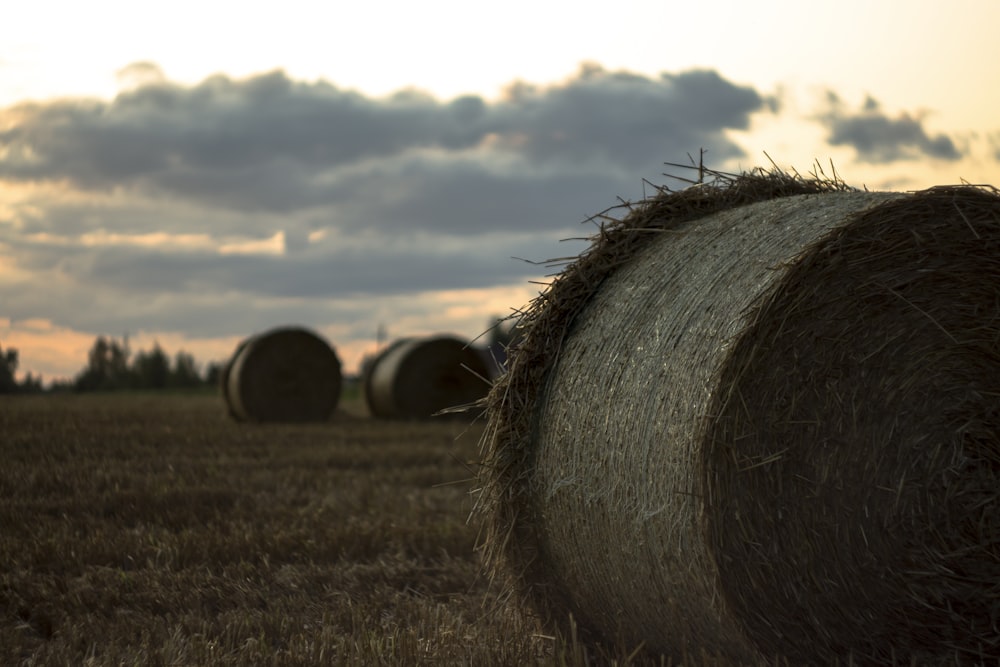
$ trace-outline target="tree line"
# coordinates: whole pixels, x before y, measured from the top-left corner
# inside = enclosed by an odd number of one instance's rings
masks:
[[[156,342],[150,350],[139,350],[133,354],[129,346],[127,336],[119,340],[112,337],[99,336],[89,351],[86,365],[71,381],[58,381],[51,384],[49,391],[74,391],[79,392],[170,389],[187,390],[217,385],[224,363],[209,362],[203,372],[199,372],[198,365],[193,356],[182,350],[171,357]],[[0,393],[37,393],[43,391],[42,378],[28,373],[21,382],[17,382],[16,375],[19,359],[17,349],[0,350]]]
[[[26,374],[25,379],[19,383],[16,379],[16,373],[19,362],[19,354],[17,349],[11,348],[4,350],[0,347],[0,393],[37,393],[42,391],[42,377],[35,377],[30,372]]]
[[[99,336],[89,351],[85,367],[71,380],[52,382],[47,390],[43,388],[42,377],[27,373],[21,383],[15,379],[20,357],[15,348],[0,349],[0,394],[72,391],[78,392],[175,389],[186,390],[217,386],[225,362],[209,362],[201,373],[194,356],[182,350],[170,357],[156,342],[150,350],[139,350],[133,354],[126,335],[119,340],[113,337]],[[522,333],[515,318],[494,317],[490,322],[486,337],[486,343],[497,362],[504,364],[508,347],[517,343]]]

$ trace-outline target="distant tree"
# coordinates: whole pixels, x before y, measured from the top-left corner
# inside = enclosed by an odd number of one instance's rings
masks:
[[[22,393],[42,393],[44,390],[42,383],[42,375],[35,376],[29,371],[25,376],[24,380],[18,385],[18,391]]]
[[[50,393],[68,393],[76,390],[75,382],[72,380],[54,380],[49,384],[48,391]]]
[[[111,339],[109,346],[109,353],[110,359],[109,364],[110,374],[113,380],[114,388],[126,388],[130,383],[130,373],[129,364],[130,350],[127,336],[123,336],[121,342]]]
[[[123,338],[121,342],[114,339],[99,336],[88,354],[87,366],[75,379],[74,386],[77,391],[97,391],[121,389],[129,387],[132,383],[131,373],[129,368],[128,361],[130,355],[127,337]]]
[[[29,372],[19,384],[16,379],[16,372],[19,365],[19,354],[17,349],[9,348],[5,352],[0,348],[0,394],[19,393],[39,393],[43,391],[41,376],[36,376]]]
[[[169,359],[157,342],[149,352],[141,351],[137,353],[132,365],[132,375],[134,379],[133,385],[137,388],[146,389],[162,389],[168,386],[171,373]]]
[[[157,341],[151,350],[140,350],[133,356],[129,348],[127,335],[121,341],[99,335],[89,353],[87,365],[76,377],[70,386],[74,391],[102,391],[128,389],[196,388],[204,383],[198,369],[198,364],[192,355],[182,350],[171,359]],[[222,366],[217,364],[214,369],[209,365],[208,371],[214,373],[212,382],[216,382]],[[67,389],[67,384],[57,382],[52,385],[53,392]],[[33,387],[40,382],[40,378],[36,379],[29,376]]]
[[[178,351],[175,356],[173,367],[170,374],[169,384],[174,387],[181,388],[194,388],[200,386],[202,383],[194,357],[189,353],[182,351]]]
[[[16,372],[19,362],[17,349],[9,348],[5,352],[0,348],[0,393],[13,393],[18,391],[18,385],[16,381]]]
[[[217,386],[221,380],[222,371],[225,364],[225,362],[220,362],[212,361],[207,364],[204,375],[204,384],[210,386]]]

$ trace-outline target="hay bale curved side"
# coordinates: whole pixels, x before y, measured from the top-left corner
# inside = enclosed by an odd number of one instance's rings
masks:
[[[991,212],[977,215],[954,208],[954,193],[937,192],[945,228],[980,237],[982,261],[973,269],[988,278],[978,292],[963,287],[971,272],[926,298],[955,300],[972,332],[967,366],[945,374],[976,382],[959,397],[925,375],[899,377],[900,359],[930,355],[929,347],[949,340],[934,323],[939,309],[900,290],[926,271],[943,271],[951,252],[919,266],[896,266],[910,257],[871,237],[863,222],[891,219],[899,237],[926,238],[923,248],[952,242],[942,230],[902,229],[901,219],[918,220],[928,201],[896,193],[856,192],[839,182],[757,172],[651,199],[612,226],[525,311],[525,337],[508,371],[490,392],[479,510],[485,523],[484,549],[493,574],[508,577],[532,606],[558,627],[570,614],[597,639],[644,646],[680,661],[697,654],[743,665],[785,659],[828,662],[854,655],[861,661],[905,656],[948,659],[933,651],[993,650],[1000,638],[981,621],[1000,611],[988,592],[1000,584],[996,555],[997,503],[997,412],[982,396],[996,396],[996,354],[983,349],[987,334],[1000,336],[986,314],[1000,293],[1000,273],[986,258],[1000,246],[999,200],[989,193]],[[907,598],[913,568],[926,565],[932,573],[952,562],[921,540],[963,546],[967,566],[986,582],[967,608],[974,617],[956,619],[957,597],[931,615],[896,613],[857,591],[875,574],[889,579],[872,590],[896,602]],[[917,458],[922,481],[959,475],[956,461],[973,459],[969,498],[948,503],[955,486],[925,484],[887,462],[910,456],[925,443],[913,430],[888,428],[909,415],[905,402],[917,392],[923,413],[947,412],[953,431],[964,414],[974,446],[955,444]],[[887,320],[869,323],[867,307],[883,308],[892,300],[912,304],[904,325],[927,339],[911,349],[907,336],[873,335],[863,354],[882,354],[894,362],[869,367],[860,354],[847,366],[813,364],[826,336],[838,335],[840,348],[849,349],[856,328],[878,330]],[[785,330],[784,292],[808,303],[835,274],[847,276],[832,323],[816,326],[809,310]],[[896,268],[896,280],[871,288],[861,303],[846,297],[872,277],[856,262],[865,255]],[[943,593],[925,581],[903,609],[910,613]],[[861,251],[848,262],[830,249],[834,239],[850,237]],[[902,511],[885,504],[902,483],[913,500]],[[890,566],[870,567],[899,548]],[[827,401],[828,411],[793,408]],[[872,373],[851,392],[853,374]],[[921,520],[929,525],[913,536],[907,527]],[[871,547],[874,526],[889,533]],[[818,445],[813,451],[798,437],[807,432]],[[824,576],[838,584],[837,592],[823,591]],[[938,356],[961,357],[949,343]],[[861,387],[888,392],[887,397],[865,395]],[[979,538],[964,539],[976,520]],[[963,513],[958,530],[945,521]],[[817,368],[837,379],[833,389]],[[784,359],[766,374],[762,365]],[[776,441],[772,431],[794,434]],[[891,438],[910,438],[905,447]]]
[[[222,367],[219,374],[218,385],[227,413],[230,417],[241,422],[244,418],[233,409],[229,394],[229,379],[233,363],[243,350],[249,341],[249,339],[243,339],[238,345]]]
[[[393,403],[390,396],[386,396],[387,386],[382,382],[377,389],[373,381],[373,373],[384,358],[400,346],[408,344],[415,339],[411,337],[402,337],[394,340],[367,361],[363,366],[361,376],[362,392],[369,415],[377,417],[391,416],[393,408]]]
[[[397,340],[374,359],[365,375],[365,395],[370,414],[377,417],[388,418],[423,419],[447,409],[475,403],[483,398],[489,390],[489,370],[483,358],[468,342],[454,336],[439,336],[426,338],[410,338]]]
[[[248,338],[240,347],[228,367],[225,396],[231,411],[240,420],[267,422],[294,422],[325,421],[333,414],[340,400],[342,378],[340,361],[333,347],[317,334],[302,328],[289,327],[275,329]]]

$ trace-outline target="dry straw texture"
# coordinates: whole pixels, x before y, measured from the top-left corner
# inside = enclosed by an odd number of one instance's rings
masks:
[[[520,317],[524,335],[507,372],[489,393],[480,502],[487,564],[549,622],[562,627],[570,615],[598,641],[644,647],[679,661],[709,655],[723,664],[972,663],[1000,658],[1000,435],[1000,197],[993,189],[958,185],[905,194],[856,191],[839,180],[759,171],[737,176],[709,172],[713,180],[676,192],[664,190],[615,220],[609,214],[589,250],[564,269]]]
[[[291,327],[275,329],[248,338],[239,345],[232,358],[223,370],[222,379],[223,396],[230,414],[240,421],[279,422],[301,422],[324,421],[330,418],[339,403],[342,383],[341,364],[336,352],[328,342],[313,332],[300,328]]]
[[[452,336],[438,336],[426,338],[405,338],[396,340],[372,360],[363,377],[364,393],[369,412],[374,416],[386,418],[424,419],[443,411],[473,404],[481,400],[489,390],[489,370],[482,355],[467,342]]]

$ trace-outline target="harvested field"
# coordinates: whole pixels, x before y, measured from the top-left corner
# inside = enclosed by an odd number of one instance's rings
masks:
[[[345,400],[331,421],[323,424],[248,424],[231,420],[219,396],[76,395],[3,398],[0,411],[0,665],[251,665],[578,664],[580,647],[536,635],[534,626],[504,608],[483,577],[474,548],[477,529],[467,521],[480,425],[454,422],[387,422],[368,419],[359,400]]]

